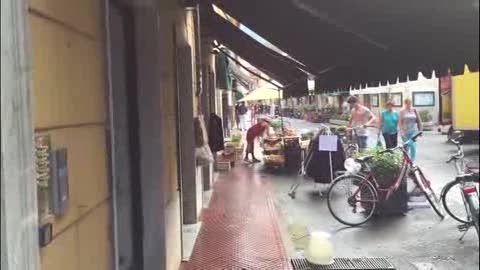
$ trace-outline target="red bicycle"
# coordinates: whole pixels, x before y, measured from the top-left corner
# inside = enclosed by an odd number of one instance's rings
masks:
[[[380,154],[401,150],[403,157],[402,165],[400,171],[390,186],[386,187],[379,185],[369,165],[369,161],[373,159],[373,155],[364,156],[359,158],[350,158],[345,161],[345,165],[347,173],[336,178],[332,183],[329,189],[327,197],[328,207],[330,212],[335,219],[344,224],[350,226],[357,226],[365,223],[372,217],[379,203],[388,200],[407,178],[411,177],[416,185],[424,194],[436,214],[442,218],[444,217],[443,209],[441,206],[439,197],[432,188],[430,182],[422,171],[410,158],[407,151],[409,145],[422,135],[422,132],[418,132],[412,139],[394,148],[381,151]]]

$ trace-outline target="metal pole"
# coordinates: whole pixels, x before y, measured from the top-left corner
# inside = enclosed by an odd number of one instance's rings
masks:
[[[282,110],[281,101],[282,99],[281,90],[278,91],[279,101],[279,113],[281,124],[282,135],[283,133],[284,135],[284,124]]]

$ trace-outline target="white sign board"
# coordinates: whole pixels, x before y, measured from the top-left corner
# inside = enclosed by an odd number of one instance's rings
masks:
[[[338,139],[336,135],[320,135],[319,138],[319,151],[325,151],[336,152],[337,150],[337,141]]]

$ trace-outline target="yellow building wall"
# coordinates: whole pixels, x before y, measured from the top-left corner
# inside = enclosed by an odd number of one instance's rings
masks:
[[[33,63],[33,110],[35,130],[36,134],[50,134],[52,148],[68,148],[70,205],[64,217],[53,219],[54,240],[41,250],[41,264],[43,270],[101,270],[111,269],[111,239],[110,198],[108,182],[106,136],[105,129],[106,120],[105,91],[104,51],[102,8],[103,1],[93,0],[30,0],[29,15]]]
[[[467,67],[463,75],[455,76],[452,77],[453,82],[452,93],[453,124],[455,129],[464,130],[479,130],[479,72],[469,72]]]

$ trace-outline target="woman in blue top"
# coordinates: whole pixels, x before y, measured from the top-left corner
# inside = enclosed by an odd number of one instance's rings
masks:
[[[380,120],[380,125],[381,131],[383,135],[387,149],[390,149],[396,147],[398,143],[398,126],[399,116],[398,112],[393,110],[394,105],[393,102],[390,100],[386,102],[386,110],[381,113]]]

